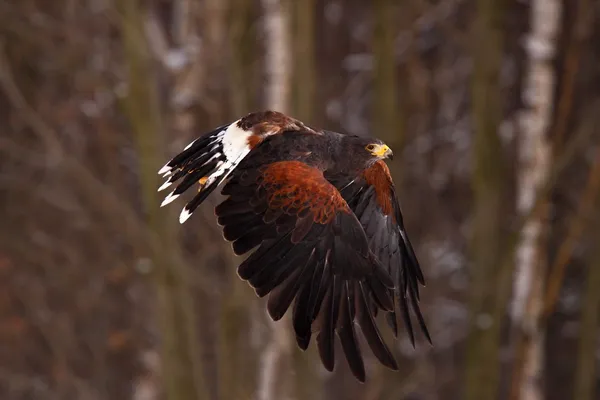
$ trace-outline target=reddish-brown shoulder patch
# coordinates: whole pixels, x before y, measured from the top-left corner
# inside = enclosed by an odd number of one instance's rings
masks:
[[[381,209],[384,214],[394,216],[392,200],[392,184],[393,186],[391,175],[388,167],[384,161],[379,160],[366,170],[363,173],[366,183],[373,186],[375,191],[377,201]]]
[[[263,139],[263,137],[258,135],[252,134],[254,135],[249,136],[247,140],[248,147],[251,149],[252,149],[258,145]]]
[[[326,224],[332,221],[338,211],[350,213],[349,207],[337,189],[325,179],[321,171],[306,164],[298,161],[283,161],[270,164],[263,170],[261,186],[266,190],[269,207],[273,209],[282,209],[286,212],[292,214],[299,213],[308,209],[316,223]]]

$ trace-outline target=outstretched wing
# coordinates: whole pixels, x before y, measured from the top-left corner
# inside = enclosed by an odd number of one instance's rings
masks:
[[[298,132],[315,133],[312,129],[306,126],[301,122],[276,111],[264,111],[249,114],[230,124],[224,125],[199,137],[192,142],[160,169],[158,173],[167,179],[158,191],[163,190],[180,181],[173,191],[166,196],[161,206],[168,205],[197,182],[199,186],[198,192],[194,198],[187,203],[180,215],[180,223],[185,222],[202,202],[221,184],[244,158],[266,138],[286,132],[294,131]]]
[[[394,185],[387,165],[382,161],[377,161],[358,178],[349,183],[341,182],[335,185],[340,187],[342,195],[361,223],[368,239],[370,249],[393,278],[395,284],[394,299],[394,309],[386,314],[387,320],[395,335],[397,335],[398,317],[402,319],[414,347],[414,335],[410,313],[411,308],[416,317],[419,325],[430,344],[432,342],[419,306],[419,284],[424,285],[424,278],[417,259],[404,227],[402,216]]]
[[[372,351],[384,365],[397,370],[396,361],[380,335],[369,306],[373,298],[380,309],[393,311],[393,301],[390,295],[393,284],[390,277],[369,250],[367,237],[358,220],[337,189],[325,179],[321,170],[301,161],[256,162],[255,158],[262,157],[260,153],[249,157],[237,167],[221,193],[230,197],[216,207],[216,213],[226,239],[232,242],[234,251],[241,255],[259,246],[238,268],[239,277],[249,282],[259,296],[268,295],[267,309],[274,321],[280,319],[295,299],[292,313],[293,325],[299,347],[306,350],[314,331],[318,331],[317,340],[320,357],[327,370],[334,368],[334,332],[339,336],[345,356],[354,375],[362,382],[365,378],[365,370],[355,331],[355,323],[359,324]]]

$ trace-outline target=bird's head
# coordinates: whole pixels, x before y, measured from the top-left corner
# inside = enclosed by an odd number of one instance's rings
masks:
[[[380,159],[387,159],[385,158],[393,159],[393,153],[389,146],[381,141],[376,139],[370,143],[366,144],[365,149],[371,156]]]
[[[347,169],[355,168],[362,170],[371,166],[378,161],[386,159],[391,159],[393,155],[392,151],[389,146],[379,139],[371,137],[362,137],[354,135],[346,135],[343,140],[339,155],[341,164],[347,165]]]
[[[389,146],[379,139],[371,137],[365,137],[353,136],[351,140],[353,142],[354,152],[358,157],[363,158],[371,162],[386,159],[393,159],[393,153]]]

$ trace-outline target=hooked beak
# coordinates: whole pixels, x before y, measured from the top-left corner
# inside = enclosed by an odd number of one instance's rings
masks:
[[[387,159],[393,160],[393,152],[387,145],[383,144],[378,146],[373,150],[372,154],[382,159],[389,158]]]

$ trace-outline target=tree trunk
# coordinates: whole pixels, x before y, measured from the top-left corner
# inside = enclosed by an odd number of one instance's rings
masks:
[[[264,11],[265,47],[265,68],[267,77],[266,92],[266,107],[282,112],[288,112],[289,106],[289,101],[291,69],[291,53],[290,55],[291,44],[289,28],[289,14],[287,0],[262,0]]]
[[[259,354],[254,343],[252,330],[255,323],[253,311],[260,306],[256,301],[256,296],[246,282],[242,281],[237,274],[224,277],[223,293],[228,294],[221,299],[219,359],[220,373],[220,395],[223,400],[233,400],[249,398],[256,388],[258,359]],[[255,59],[256,45],[256,33],[253,24],[253,0],[231,0],[229,4],[227,19],[229,45],[228,88],[230,107],[232,115],[231,119],[238,118],[252,111],[256,96],[257,64]],[[235,266],[240,260],[227,249],[231,257],[230,265]]]
[[[253,0],[232,0],[230,4],[229,13],[230,64],[229,67],[229,93],[231,104],[232,113],[237,117],[251,112],[256,96],[256,91],[257,71],[255,57],[257,49],[256,42],[256,33],[253,27]]]
[[[498,360],[500,327],[503,306],[495,285],[502,272],[503,226],[506,201],[503,197],[505,190],[505,168],[501,142],[498,133],[502,110],[499,76],[503,52],[503,0],[479,0],[472,35],[474,42],[474,71],[472,87],[473,117],[474,121],[473,168],[474,216],[471,243],[472,268],[471,273],[470,320],[467,354],[465,400],[491,400],[496,398],[498,386],[499,370]]]
[[[397,2],[393,0],[377,0],[373,2],[374,12],[373,44],[374,58],[374,69],[373,73],[374,85],[374,91],[373,108],[371,113],[373,132],[391,147],[398,150],[402,143],[404,134],[400,125],[400,108],[398,100],[398,91],[395,54],[395,38],[398,26],[395,6]]]
[[[600,247],[596,244],[600,242],[600,201],[596,200],[596,215],[592,221],[596,222],[593,229],[595,247],[590,258],[585,288],[582,301],[581,321],[579,327],[579,345],[575,375],[574,394],[573,398],[579,400],[590,400],[595,399],[595,387],[597,383],[596,372],[599,318],[600,312],[600,270]],[[600,148],[596,148],[596,157],[590,178],[590,186],[595,185],[595,192],[597,192],[598,184],[600,177]]]
[[[401,149],[404,139],[403,123],[402,125],[403,110],[399,101],[398,90],[399,86],[397,70],[395,40],[398,33],[404,26],[406,16],[400,16],[398,12],[398,2],[394,0],[376,0],[370,5],[373,12],[373,31],[372,35],[373,59],[373,69],[372,73],[373,85],[373,96],[370,115],[372,134],[386,142],[392,149],[396,155],[401,154]],[[361,386],[351,387],[349,393],[356,393],[356,398],[375,398],[386,391],[386,377],[389,371],[377,362],[373,362],[370,374],[370,387]],[[395,162],[390,164],[396,187],[401,191],[402,183],[402,158],[396,158]],[[394,380],[392,386],[388,386],[389,389],[394,389],[404,384],[399,380]],[[382,333],[386,340],[396,340],[390,335],[385,337],[389,333],[384,330]],[[370,352],[366,352],[365,357],[371,357]]]
[[[315,95],[316,66],[315,59],[316,55],[315,40],[316,29],[315,25],[316,9],[316,0],[297,0],[290,3],[290,7],[292,23],[292,33],[293,53],[291,85],[292,91],[290,113],[295,117],[309,124],[313,123],[316,100]],[[304,352],[292,349],[295,374],[294,396],[299,399],[317,399],[321,387],[312,383],[319,382],[316,366],[318,362],[318,355],[313,346]]]
[[[289,112],[290,83],[291,45],[290,41],[288,4],[286,0],[262,0],[264,11],[265,37],[265,67],[267,76],[266,93],[266,108],[285,113]],[[262,367],[259,385],[258,398],[264,400],[284,399],[290,397],[291,377],[291,356],[292,346],[289,328],[290,323],[289,312],[286,316],[276,323],[266,316],[272,335],[262,357]]]
[[[521,120],[521,131],[519,147],[519,171],[517,199],[517,210],[522,215],[530,214],[536,200],[536,194],[548,178],[550,167],[551,145],[548,134],[552,119],[555,80],[553,64],[555,44],[560,23],[561,4],[560,0],[537,0],[532,2],[531,19],[531,30],[526,48],[528,60],[528,69],[524,85],[524,99],[527,111],[523,112]],[[543,305],[544,285],[547,266],[546,252],[543,244],[547,227],[545,223],[545,213],[538,213],[535,218],[530,219],[523,228],[521,240],[516,249],[516,268],[514,280],[514,300],[512,306],[512,318],[519,337],[524,336],[523,349],[519,345],[517,350],[523,357],[517,357],[515,380],[519,393],[514,397],[525,400],[541,400],[543,396],[542,390],[544,334],[540,321]],[[540,47],[539,43],[544,43],[544,47]]]
[[[162,156],[160,134],[162,129],[161,110],[156,88],[157,82],[152,71],[149,49],[143,33],[143,11],[137,1],[123,0],[118,3],[121,16],[121,25],[129,76],[129,92],[125,102],[126,110],[136,135],[140,166],[140,181],[143,200],[150,230],[156,235],[157,243],[150,244],[152,255],[162,342],[162,371],[167,400],[195,400],[200,398],[197,354],[195,346],[196,336],[194,332],[193,303],[187,285],[186,269],[180,260],[174,229],[167,221],[165,213],[160,212],[157,189],[159,182],[156,171],[160,167]]]
[[[314,113],[315,101],[315,84],[316,80],[315,67],[315,58],[316,54],[315,43],[315,28],[316,0],[297,0],[292,2],[293,32],[293,80],[292,84],[293,88],[293,101],[292,114],[297,118],[311,124]]]
[[[225,92],[224,77],[221,71],[225,68],[226,56],[225,48],[227,27],[225,23],[226,7],[226,1],[222,0],[204,0],[203,5],[203,48],[204,62],[206,70],[206,78],[203,83],[206,96],[210,99],[209,122],[211,126],[218,126],[224,123],[225,116],[224,97]]]
[[[579,329],[580,334],[579,339],[579,345],[575,378],[575,387],[573,399],[582,400],[592,400],[596,398],[595,393],[595,388],[597,384],[596,373],[597,351],[599,318],[600,312],[600,277],[600,246],[596,246],[595,254],[589,265],[584,296],[582,314]],[[596,243],[600,242],[600,229],[596,228]]]

